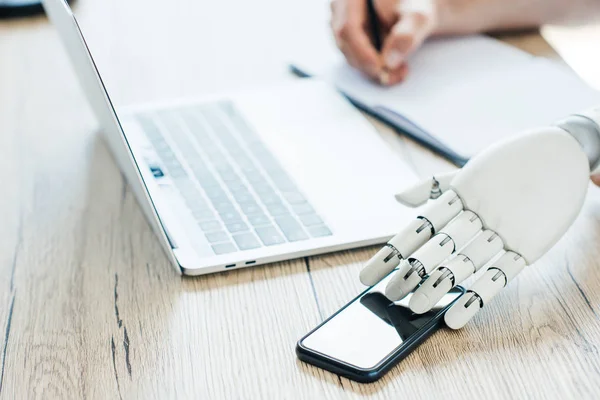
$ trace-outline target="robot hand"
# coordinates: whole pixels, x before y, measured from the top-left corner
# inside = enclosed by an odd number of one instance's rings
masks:
[[[426,313],[453,287],[485,266],[486,270],[465,294],[461,296],[445,315],[446,324],[453,329],[461,328],[526,266],[534,262],[545,253],[562,237],[579,213],[586,195],[590,173],[600,166],[600,107],[568,118],[551,127],[534,130],[494,145],[471,160],[460,170],[435,177],[410,188],[396,196],[400,202],[413,208],[433,199],[408,226],[394,237],[374,256],[370,259],[360,274],[360,281],[366,285],[373,285],[398,267],[386,288],[386,296],[396,302],[420,285],[413,295],[409,304],[414,313]]]

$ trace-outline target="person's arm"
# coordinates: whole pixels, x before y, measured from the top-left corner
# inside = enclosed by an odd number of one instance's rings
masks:
[[[331,25],[338,45],[350,64],[372,78],[383,84],[390,85],[400,82],[406,77],[408,70],[405,60],[410,53],[417,49],[426,38],[432,35],[466,34],[471,33],[536,27],[544,23],[569,21],[588,17],[600,8],[600,0],[373,0],[381,24],[383,43],[381,54],[376,51],[370,38],[370,29],[367,14],[367,0],[332,0],[332,14]]]
[[[597,0],[436,0],[439,24],[433,34],[457,34],[530,28],[539,26],[545,23],[560,22],[565,22],[581,15],[581,11],[589,9],[589,4]]]

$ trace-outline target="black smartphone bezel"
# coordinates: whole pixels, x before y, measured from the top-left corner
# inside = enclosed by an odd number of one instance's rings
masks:
[[[362,383],[371,383],[379,379],[399,362],[407,356],[419,345],[444,324],[443,315],[460,296],[460,295],[452,302],[442,309],[424,326],[408,338],[377,365],[370,369],[365,369],[357,367],[308,348],[304,346],[302,342],[314,332],[334,318],[351,304],[359,299],[373,288],[370,287],[356,297],[335,313],[305,335],[296,343],[296,355],[300,360],[355,381]],[[464,294],[466,290],[461,286],[454,287],[459,290]]]

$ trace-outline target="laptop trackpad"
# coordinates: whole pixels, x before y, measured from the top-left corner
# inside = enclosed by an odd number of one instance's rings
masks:
[[[350,230],[359,224],[366,233],[372,228],[373,233],[380,231],[382,224],[394,226],[405,217],[408,211],[394,201],[394,194],[399,188],[416,180],[415,174],[387,145],[367,120],[341,96],[327,85],[317,81],[302,81],[302,83],[287,85],[271,90],[233,97],[235,102],[247,120],[251,123],[273,153],[290,173],[315,206],[338,228]]]

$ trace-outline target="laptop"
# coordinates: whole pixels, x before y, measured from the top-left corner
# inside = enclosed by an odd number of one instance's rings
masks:
[[[130,107],[115,110],[77,22],[68,4],[63,0],[43,0],[45,10],[55,26],[71,60],[74,70],[99,121],[107,143],[172,264],[184,275],[197,275],[291,259],[386,242],[409,218],[408,211],[395,202],[394,195],[398,188],[415,181],[415,174],[386,144],[366,119],[326,83],[308,80],[275,85],[271,87],[188,100]]]

